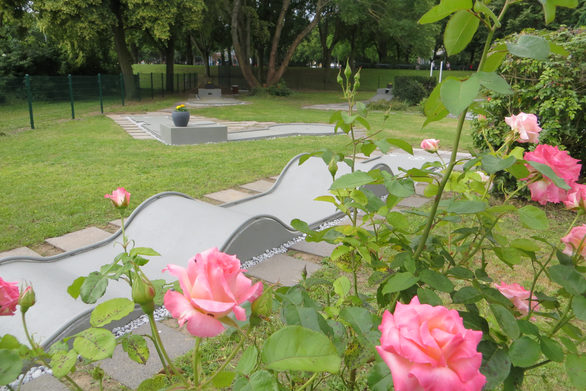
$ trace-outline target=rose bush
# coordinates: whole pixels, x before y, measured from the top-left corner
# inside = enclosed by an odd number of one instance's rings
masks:
[[[187,269],[176,265],[169,265],[162,271],[168,271],[178,278],[183,294],[170,290],[165,294],[164,300],[165,306],[178,321],[180,326],[187,322],[187,329],[192,335],[200,337],[213,337],[223,332],[225,328],[221,322],[222,318],[233,312],[236,318],[241,321],[246,320],[246,315],[244,310],[240,305],[246,301],[252,302],[261,295],[263,288],[262,283],[259,282],[253,285],[250,279],[244,276],[244,270],[240,268],[240,260],[234,256],[219,252],[217,248],[213,248],[197,255],[188,261]]]
[[[434,391],[449,390],[476,391],[481,390],[487,380],[479,371],[483,356],[476,349],[482,337],[482,332],[466,329],[458,312],[441,306],[431,306],[427,304],[420,304],[418,297],[414,296],[409,304],[397,303],[394,315],[385,310],[379,330],[382,334],[380,340],[381,345],[376,347],[379,354],[391,370],[395,391],[419,391],[425,390]]]
[[[539,143],[539,134],[542,130],[538,124],[537,117],[533,114],[527,114],[522,112],[517,115],[513,115],[509,117],[505,117],[505,121],[511,128],[515,132],[515,136],[518,136],[517,141],[521,143]]]

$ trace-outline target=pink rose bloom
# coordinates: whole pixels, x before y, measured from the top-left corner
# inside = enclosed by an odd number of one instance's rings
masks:
[[[19,298],[19,290],[17,282],[10,282],[4,281],[0,276],[0,316],[9,316],[14,315]]]
[[[523,315],[527,315],[529,311],[529,302],[530,292],[520,285],[516,283],[511,284],[507,284],[501,281],[501,285],[495,284],[494,285],[500,292],[502,294],[511,301],[517,310]],[[534,294],[531,298],[531,304],[532,310],[535,310],[538,306],[537,298]]]
[[[462,319],[456,310],[450,310],[442,306],[433,306],[420,303],[416,295],[408,305],[397,303],[394,315],[385,310],[380,328],[381,334],[381,345],[376,347],[379,354],[391,370],[395,391],[402,391],[480,391],[486,382],[486,377],[478,371],[483,357],[476,349],[482,337],[482,332],[464,328]]]
[[[568,193],[565,201],[564,202],[566,208],[571,210],[576,209],[582,209],[586,210],[586,185],[580,184],[574,184],[571,189]]]
[[[106,198],[112,199],[111,200],[113,204],[116,208],[125,208],[129,205],[130,193],[125,190],[124,188],[120,187],[119,187],[110,194],[107,194],[103,196]]]
[[[573,186],[578,179],[581,170],[581,166],[578,160],[571,157],[567,151],[560,151],[557,147],[544,144],[539,144],[533,152],[525,152],[524,159],[528,161],[533,161],[547,165],[561,178],[570,186]],[[547,177],[543,175],[543,179],[528,185],[531,192],[531,199],[538,202],[543,206],[548,202],[558,203],[566,199],[567,193],[565,190],[558,187]],[[530,173],[529,177],[523,180],[529,180],[536,176],[537,172],[533,167],[526,165]]]
[[[425,139],[421,142],[420,147],[423,149],[428,152],[433,153],[437,152],[439,148],[439,145],[440,141],[436,139]]]
[[[586,223],[585,225],[574,227],[568,234],[560,240],[567,245],[566,246],[562,253],[572,256],[576,253],[580,253],[583,258],[586,258]]]
[[[240,305],[244,302],[257,300],[264,288],[260,282],[253,285],[250,279],[243,275],[244,270],[240,268],[240,262],[237,257],[220,252],[214,247],[197,255],[188,261],[187,269],[170,264],[162,271],[168,271],[178,278],[183,294],[175,291],[167,291],[164,297],[164,304],[174,318],[178,320],[180,326],[187,322],[187,329],[192,335],[200,337],[213,337],[223,332],[224,327],[219,320],[234,311],[235,318],[243,322],[246,318],[245,311]]]
[[[521,143],[526,143],[528,142],[537,144],[539,141],[539,134],[542,129],[538,125],[537,117],[533,114],[527,114],[522,112],[517,115],[514,115],[510,117],[505,117],[505,121],[515,132],[520,137],[516,140]]]

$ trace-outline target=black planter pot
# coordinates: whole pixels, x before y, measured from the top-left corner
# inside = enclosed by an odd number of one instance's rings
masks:
[[[190,119],[190,113],[187,111],[175,111],[173,112],[172,113],[172,118],[173,122],[176,127],[186,127]]]

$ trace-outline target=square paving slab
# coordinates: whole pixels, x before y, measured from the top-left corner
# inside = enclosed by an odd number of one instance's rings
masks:
[[[278,283],[285,286],[292,286],[298,283],[302,278],[302,270],[306,268],[308,277],[321,268],[321,266],[317,264],[295,258],[282,254],[278,254],[248,269],[248,274],[252,276],[266,281],[272,283]]]
[[[304,240],[294,244],[294,245],[290,247],[291,249],[311,254],[323,257],[329,257],[336,246],[332,244],[325,242],[308,242]]]
[[[65,251],[72,251],[101,241],[111,236],[110,233],[95,227],[90,227],[74,232],[59,237],[46,239],[47,242],[56,247]]]
[[[225,203],[236,201],[250,196],[250,194],[240,191],[232,189],[228,189],[217,192],[204,195],[206,197],[220,202]]]
[[[239,186],[245,189],[255,191],[261,193],[268,191],[273,185],[273,183],[266,180],[260,180]]]
[[[0,259],[4,258],[20,256],[31,257],[40,257],[40,255],[31,249],[27,247],[19,247],[21,248],[17,248],[3,252],[0,252]]]

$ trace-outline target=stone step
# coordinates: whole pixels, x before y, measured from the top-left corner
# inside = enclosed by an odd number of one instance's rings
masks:
[[[239,186],[247,190],[256,191],[254,192],[262,193],[267,191],[272,187],[274,183],[266,180],[261,179],[251,183],[244,184]]]
[[[29,257],[40,257],[41,255],[31,249],[27,247],[20,247],[14,249],[2,252],[0,252],[0,259],[4,258],[20,256]]]
[[[240,191],[233,189],[227,189],[218,192],[210,193],[204,196],[208,198],[222,203],[226,203],[236,201],[250,196],[250,194]]]
[[[90,227],[74,232],[58,237],[46,239],[46,242],[64,251],[70,251],[93,244],[108,238],[112,235],[105,231],[95,227]]]
[[[270,283],[277,283],[286,286],[292,286],[301,281],[304,268],[306,269],[308,278],[322,267],[315,263],[299,259],[283,254],[278,254],[260,263],[249,268],[247,274],[253,277],[261,279]]]

